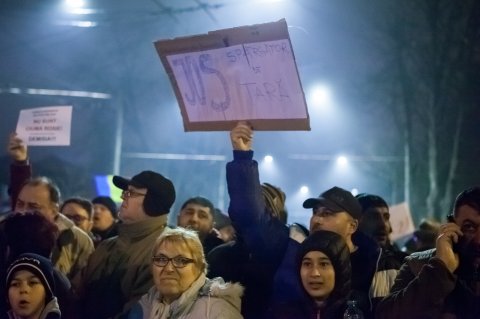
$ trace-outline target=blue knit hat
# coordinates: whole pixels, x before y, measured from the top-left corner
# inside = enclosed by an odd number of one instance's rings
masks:
[[[14,278],[15,273],[20,270],[25,270],[30,272],[40,279],[45,289],[47,302],[53,299],[55,295],[54,293],[55,289],[54,277],[53,272],[53,266],[50,260],[42,256],[36,254],[30,253],[26,253],[20,255],[16,260],[11,263],[7,271],[6,281],[7,295],[11,282]]]

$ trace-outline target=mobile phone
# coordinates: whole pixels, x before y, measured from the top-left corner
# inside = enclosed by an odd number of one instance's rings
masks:
[[[459,252],[460,242],[462,239],[462,237],[459,237],[456,243],[452,241],[452,250],[456,253],[458,253]],[[452,223],[456,223],[455,222],[453,214],[449,214],[447,217],[448,222]]]
[[[447,217],[448,222],[452,223],[456,223],[455,222],[453,214],[449,214]]]

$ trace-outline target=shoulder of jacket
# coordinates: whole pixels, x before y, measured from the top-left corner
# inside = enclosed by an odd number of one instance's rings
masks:
[[[110,251],[110,249],[116,245],[117,237],[118,236],[114,236],[114,237],[107,238],[101,241],[97,246],[94,252],[94,253],[98,251],[103,251],[102,254],[106,252],[104,251]]]
[[[212,279],[204,286],[208,289],[208,294],[212,297],[223,297],[230,296],[241,297],[243,296],[244,288],[240,283],[225,282],[219,277]]]
[[[418,252],[413,253],[405,258],[405,261],[413,273],[416,275],[419,273],[424,264],[428,263],[429,260],[433,257],[434,257],[436,249],[435,248],[424,251]]]
[[[426,251],[415,252],[406,257],[405,256],[405,260],[409,261],[418,260],[418,261],[425,260],[429,261],[428,260],[435,255],[436,250],[434,247],[433,249],[425,250]]]
[[[299,243],[301,243],[305,240],[308,235],[308,231],[304,226],[300,224],[295,223],[289,226],[289,237],[295,241]]]
[[[10,212],[2,214],[0,216],[0,227],[5,227],[3,226],[5,222],[5,221],[9,215],[10,216],[12,213],[13,212]]]

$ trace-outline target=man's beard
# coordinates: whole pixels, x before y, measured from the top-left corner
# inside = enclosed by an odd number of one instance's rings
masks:
[[[459,269],[458,267],[457,273],[459,276],[467,281],[473,281],[480,282],[480,245],[470,242],[465,244],[461,239],[458,246],[458,252],[460,260]]]

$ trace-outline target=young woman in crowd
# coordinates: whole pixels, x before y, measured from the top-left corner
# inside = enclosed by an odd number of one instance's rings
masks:
[[[297,257],[298,280],[300,280],[304,291],[303,299],[286,304],[276,305],[270,310],[271,318],[284,319],[319,318],[326,319],[338,319],[343,318],[343,314],[346,308],[346,301],[350,291],[351,274],[350,255],[347,245],[340,235],[336,233],[322,230],[313,233],[302,242]]]

